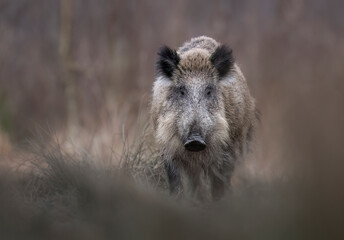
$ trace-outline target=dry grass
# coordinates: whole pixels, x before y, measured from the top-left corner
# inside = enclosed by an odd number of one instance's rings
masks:
[[[36,145],[35,150],[25,161],[26,171],[13,170],[2,173],[0,179],[0,232],[3,239],[107,239],[111,238],[128,239],[220,239],[340,239],[343,235],[342,227],[343,221],[343,191],[340,187],[343,177],[332,172],[324,171],[323,180],[315,176],[306,178],[295,174],[294,178],[287,181],[261,182],[248,178],[234,192],[218,202],[195,206],[192,202],[181,200],[175,201],[166,194],[162,175],[150,157],[154,156],[150,150],[142,147],[144,144],[133,147],[121,157],[121,167],[98,160],[85,152],[69,154],[63,151],[58,143],[44,147]],[[334,183],[329,177],[339,177]],[[142,164],[151,161],[151,165]]]

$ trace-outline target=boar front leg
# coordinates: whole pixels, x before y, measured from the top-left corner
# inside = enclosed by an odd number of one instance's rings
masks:
[[[226,189],[230,189],[230,181],[233,170],[234,169],[227,168],[223,168],[221,169],[214,169],[210,172],[211,188],[212,196],[214,200],[219,200],[224,194],[226,190]]]
[[[179,195],[181,192],[181,176],[179,166],[178,166],[172,161],[165,161],[165,169],[167,174],[170,192],[171,195]]]

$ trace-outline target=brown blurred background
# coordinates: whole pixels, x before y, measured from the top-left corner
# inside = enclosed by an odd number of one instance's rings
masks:
[[[0,0],[0,144],[3,153],[14,146],[22,146],[26,139],[36,138],[34,133],[48,129],[68,135],[72,130],[79,133],[88,133],[96,139],[98,135],[111,135],[104,140],[110,147],[116,137],[133,129],[140,111],[147,115],[151,87],[154,80],[154,67],[157,49],[164,44],[176,48],[191,37],[207,35],[231,46],[238,62],[247,78],[252,93],[262,114],[262,120],[258,156],[253,166],[259,165],[260,172],[268,171],[274,173],[289,161],[314,162],[314,157],[326,162],[324,158],[343,159],[342,143],[343,138],[344,106],[343,86],[344,30],[343,1],[305,0],[279,0],[245,1],[241,0],[191,1],[153,1],[131,0],[126,1],[54,0]]]
[[[201,239],[343,239],[344,213],[344,70],[344,0],[263,0],[259,1],[241,0],[185,1],[111,0],[0,0],[0,237],[14,239],[14,234],[22,234],[23,239],[64,239],[108,239],[112,236],[122,239],[134,239],[139,236],[143,239],[181,239],[180,233],[188,239],[195,234]],[[253,156],[237,166],[234,179],[234,193],[222,202],[209,218],[204,215],[206,208],[200,208],[200,217],[185,210],[178,201],[174,206],[165,197],[155,201],[155,193],[141,189],[144,181],[138,180],[134,188],[128,180],[120,181],[116,178],[118,169],[109,167],[95,168],[84,159],[116,159],[127,161],[152,160],[141,148],[134,157],[126,152],[131,147],[126,143],[140,135],[149,117],[149,102],[154,75],[156,52],[163,43],[175,49],[189,39],[200,35],[206,35],[233,47],[235,57],[246,77],[251,91],[261,112],[261,120],[256,147]],[[42,151],[34,158],[29,143],[42,140],[46,143],[59,141],[72,140],[70,144],[56,144],[53,153]],[[19,160],[27,161],[36,167],[26,176],[1,168]],[[137,185],[145,194],[144,198],[135,190]],[[142,171],[133,162],[133,173]],[[160,177],[152,182],[159,185]],[[64,238],[74,232],[78,234]]]

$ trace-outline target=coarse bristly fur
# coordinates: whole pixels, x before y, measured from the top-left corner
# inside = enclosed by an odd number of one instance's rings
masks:
[[[193,198],[205,199],[204,191],[212,194],[213,199],[219,199],[230,186],[230,180],[236,161],[244,156],[248,152],[257,121],[257,113],[254,100],[251,96],[244,76],[235,62],[230,48],[217,42],[212,38],[201,36],[188,41],[176,51],[165,46],[159,50],[157,64],[157,74],[153,89],[153,95],[151,112],[156,142],[161,152],[162,160],[165,164],[171,192],[181,197],[188,185]],[[204,150],[196,152],[187,151],[184,146],[186,139],[196,131],[203,139],[207,146]],[[209,184],[211,189],[205,188]]]

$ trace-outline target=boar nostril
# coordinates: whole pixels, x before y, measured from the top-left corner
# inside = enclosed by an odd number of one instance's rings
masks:
[[[196,152],[204,150],[206,146],[206,144],[202,138],[198,135],[193,135],[188,138],[184,145],[186,149],[187,150],[189,151]]]

